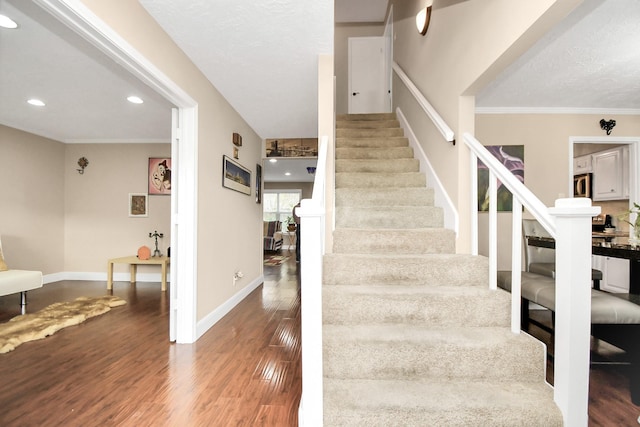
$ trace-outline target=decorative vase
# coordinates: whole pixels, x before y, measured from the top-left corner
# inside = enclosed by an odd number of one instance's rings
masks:
[[[296,224],[288,224],[288,231],[292,232],[296,230]]]

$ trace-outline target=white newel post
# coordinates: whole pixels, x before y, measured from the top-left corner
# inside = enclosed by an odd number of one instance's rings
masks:
[[[588,398],[590,342],[591,294],[591,218],[600,213],[600,208],[591,206],[591,200],[586,198],[557,199],[554,207],[549,209],[551,216],[555,218],[556,232],[556,309],[554,375],[554,400],[562,412],[565,426],[574,427],[584,427],[588,425]]]
[[[322,264],[324,240],[323,228],[325,211],[310,199],[303,199],[300,207],[296,211],[301,220],[301,317],[302,351],[302,392],[299,413],[299,425],[306,427],[323,426],[323,377],[322,354]]]

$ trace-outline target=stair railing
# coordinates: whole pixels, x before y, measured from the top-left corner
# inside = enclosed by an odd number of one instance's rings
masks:
[[[303,338],[302,353],[302,393],[299,412],[299,426],[322,426],[323,414],[322,326],[322,272],[323,256],[325,252],[325,229],[327,178],[327,164],[329,137],[323,136],[320,143],[312,196],[312,199],[302,199],[300,208],[295,211],[301,219],[300,229],[301,235],[300,261],[301,273],[301,334]]]
[[[392,67],[394,71],[398,76],[413,96],[427,116],[431,119],[435,126],[445,139],[447,141],[452,142],[455,146],[455,136],[453,131],[439,114],[410,79],[398,64],[394,60]]]
[[[522,206],[526,208],[555,239],[556,253],[554,387],[554,400],[562,412],[565,426],[588,426],[588,402],[591,300],[591,218],[599,213],[600,208],[591,206],[591,200],[584,198],[557,199],[553,208],[548,208],[470,133],[464,133],[463,138],[471,152],[470,161],[471,173],[473,254],[478,254],[478,199],[477,182],[478,158],[489,170],[489,261],[490,289],[497,289],[497,197],[498,181],[513,194],[512,231],[512,254],[511,279],[512,289],[511,330],[516,334],[520,332],[522,249]]]

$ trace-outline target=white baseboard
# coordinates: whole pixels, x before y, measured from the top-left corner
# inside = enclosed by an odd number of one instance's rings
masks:
[[[196,329],[196,340],[198,339],[208,330],[227,314],[238,304],[260,285],[264,282],[264,276],[260,275],[228,300],[206,316],[201,320],[197,322]]]
[[[47,274],[43,276],[43,283],[46,284],[64,280],[100,281],[107,282],[107,272],[59,272],[57,273]],[[136,276],[136,280],[140,282],[161,282],[161,273],[138,273]],[[130,273],[114,273],[113,278],[114,282],[118,282],[123,281],[130,282],[131,277]],[[169,275],[167,275],[167,280],[169,283]]]
[[[417,138],[400,108],[396,108],[396,113],[401,127],[405,131],[405,135],[408,139],[410,145],[413,149],[420,163],[420,171],[426,174],[428,185],[434,189],[435,203],[436,206],[443,208],[444,212],[444,227],[448,229],[454,230],[457,236],[459,229],[459,216],[456,208],[445,189]]]

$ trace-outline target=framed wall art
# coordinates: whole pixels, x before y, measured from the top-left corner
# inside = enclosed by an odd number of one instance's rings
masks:
[[[153,195],[171,195],[171,158],[163,157],[159,158],[149,158],[148,165],[148,194]]]
[[[129,193],[129,217],[148,217],[148,195],[144,193]]]
[[[255,188],[256,194],[256,203],[260,204],[261,203],[262,195],[262,167],[260,164],[256,164],[256,177],[255,184],[256,190]]]
[[[246,168],[225,155],[223,155],[223,168],[222,183],[223,187],[237,191],[247,195],[251,195],[251,172]]]
[[[502,146],[485,146],[486,149],[495,157],[517,178],[524,184],[524,145],[504,145]],[[487,212],[489,209],[489,170],[478,158],[478,212]],[[498,181],[497,198],[497,211],[511,211],[513,198],[509,190]]]

